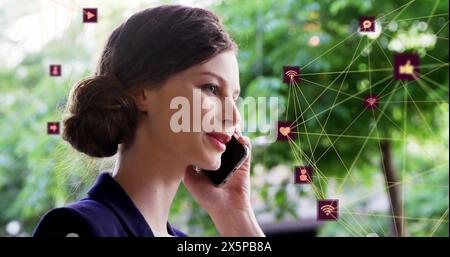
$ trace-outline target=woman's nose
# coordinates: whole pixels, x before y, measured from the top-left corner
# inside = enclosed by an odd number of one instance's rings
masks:
[[[234,100],[230,99],[225,101],[225,106],[223,116],[223,121],[224,129],[227,131],[236,127],[236,125],[240,123],[241,121],[241,116],[236,104]]]

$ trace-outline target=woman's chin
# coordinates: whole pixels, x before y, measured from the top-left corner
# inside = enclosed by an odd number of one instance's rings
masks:
[[[215,165],[208,170],[218,170],[220,167],[221,162],[219,160],[218,164]]]
[[[221,158],[220,156],[217,158],[212,158],[208,160],[202,165],[202,169],[207,170],[216,170],[220,168],[221,164]]]

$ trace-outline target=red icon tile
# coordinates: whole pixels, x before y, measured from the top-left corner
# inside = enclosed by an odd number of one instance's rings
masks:
[[[416,54],[396,54],[394,57],[394,79],[399,80],[414,80],[418,78],[419,70],[419,56]]]
[[[371,109],[375,109],[379,107],[379,100],[378,96],[375,96],[369,95],[364,98],[364,103],[365,107]]]
[[[318,200],[317,205],[317,219],[326,221],[327,220],[336,220],[338,219],[339,209],[339,200],[337,199],[326,199],[324,200]]]
[[[60,123],[58,122],[47,122],[47,134],[50,135],[58,135],[60,132]]]
[[[310,184],[312,181],[312,168],[309,166],[301,166],[295,168],[295,183],[298,184]]]
[[[49,67],[49,72],[50,76],[61,76],[62,72],[62,70],[61,65],[57,64],[51,64]]]
[[[359,22],[359,28],[360,32],[375,32],[375,17],[371,16],[361,16]]]
[[[285,121],[279,121],[278,124],[278,128],[277,141],[286,141],[295,139],[296,136],[295,131],[294,123],[293,122]]]
[[[300,67],[298,66],[287,66],[283,67],[283,82],[287,84],[291,85],[295,83],[298,84],[300,80]]]
[[[96,23],[97,21],[98,15],[97,8],[83,8],[83,22],[86,23]]]

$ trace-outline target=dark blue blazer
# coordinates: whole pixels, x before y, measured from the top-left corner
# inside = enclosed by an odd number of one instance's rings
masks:
[[[74,233],[81,237],[153,237],[154,235],[152,231],[142,215],[122,187],[107,173],[101,173],[97,179],[94,185],[89,191],[87,197],[64,207],[54,209],[45,214],[34,231],[33,236],[60,236],[64,237],[69,234]],[[168,222],[167,227],[169,234],[176,236],[187,236],[186,234],[172,227]]]

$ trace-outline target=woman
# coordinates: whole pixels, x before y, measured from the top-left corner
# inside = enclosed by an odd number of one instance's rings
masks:
[[[113,174],[102,173],[84,199],[61,208],[53,209],[43,217],[34,232],[34,236],[187,236],[169,225],[168,216],[171,205],[181,181],[200,205],[210,216],[221,236],[265,236],[257,222],[250,203],[250,155],[225,185],[216,188],[204,174],[195,171],[195,166],[212,171],[220,167],[224,144],[233,134],[237,135],[239,142],[251,148],[249,139],[241,135],[238,124],[241,118],[234,102],[239,94],[239,75],[236,57],[237,46],[223,29],[217,16],[207,10],[174,5],[169,5],[144,10],[134,15],[113,31],[109,38],[101,57],[95,76],[84,79],[74,86],[69,97],[68,112],[64,120],[63,138],[79,151],[93,157],[108,157],[118,153]],[[171,118],[176,111],[168,106],[175,97],[184,97],[193,103],[195,89],[200,91],[202,101],[213,99],[225,105],[232,105],[233,115],[222,115],[222,109],[212,104],[208,110],[201,109],[201,117],[213,113],[213,120],[220,123],[221,130],[213,133],[201,132],[174,132],[170,126]]]

